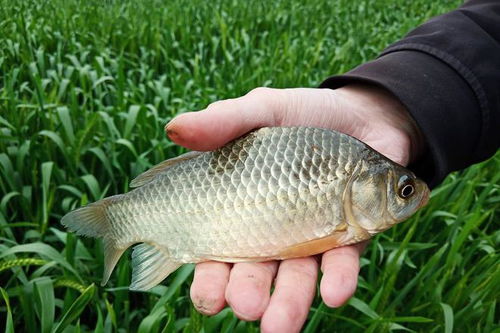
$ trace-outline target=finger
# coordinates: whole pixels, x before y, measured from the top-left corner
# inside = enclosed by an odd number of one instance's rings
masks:
[[[342,305],[353,295],[356,290],[359,270],[359,260],[360,254],[367,243],[364,242],[359,244],[337,248],[324,253],[322,257],[322,265],[321,267],[323,274],[320,285],[320,289],[323,300],[325,304],[331,307],[338,307]]]
[[[276,281],[275,288],[268,307],[263,316],[261,322],[261,328],[262,332],[299,332],[306,319],[311,304],[313,300],[315,291],[318,267],[317,261],[312,257],[285,260],[280,265]]]
[[[243,263],[235,264],[231,272],[228,285],[226,289],[226,299],[236,315],[241,319],[250,321],[259,319],[268,305],[270,296],[270,289],[278,266],[278,262],[266,262],[262,263]]]
[[[278,104],[276,101],[282,93],[279,89],[263,88],[257,88],[243,97],[219,101],[211,104],[205,109],[201,111],[181,114],[168,123],[165,128],[167,134],[171,140],[178,144],[190,149],[203,151],[215,149],[236,138],[256,128],[267,126],[271,126],[275,124],[274,114],[278,111]],[[274,92],[269,93],[270,89]]]
[[[213,315],[222,310],[225,305],[225,290],[229,279],[230,265],[225,263],[215,262],[205,262],[196,265],[193,282],[190,291],[190,296],[195,307],[201,313],[209,315]]]

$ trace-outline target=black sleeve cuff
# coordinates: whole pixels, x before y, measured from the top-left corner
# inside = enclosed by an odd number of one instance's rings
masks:
[[[448,173],[454,170],[463,168],[469,165],[480,136],[481,117],[478,102],[468,83],[451,67],[437,58],[426,53],[412,50],[402,50],[386,54],[373,61],[364,64],[343,75],[330,77],[321,84],[320,88],[330,88],[334,89],[351,83],[360,82],[378,85],[388,90],[398,98],[407,109],[418,125],[426,141],[426,151],[420,159],[408,167],[428,183],[430,187],[434,187],[441,182]],[[478,112],[460,112],[460,110],[475,110]]]

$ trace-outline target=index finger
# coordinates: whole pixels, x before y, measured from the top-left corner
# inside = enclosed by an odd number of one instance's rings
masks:
[[[253,90],[245,96],[233,99],[218,101],[209,105],[206,109],[196,112],[185,113],[178,116],[165,126],[165,131],[171,140],[180,145],[190,149],[202,151],[213,150],[242,135],[256,128],[276,125],[275,115],[278,110],[277,103],[269,96],[272,95],[266,92],[272,88],[258,88]],[[273,96],[279,96],[279,89],[273,89]]]

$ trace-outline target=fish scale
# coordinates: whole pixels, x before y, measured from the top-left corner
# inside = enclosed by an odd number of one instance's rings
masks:
[[[298,242],[304,242],[319,236],[335,226],[322,226],[325,220],[341,221],[341,210],[323,209],[313,214],[306,213],[316,209],[324,199],[319,193],[323,192],[311,182],[315,179],[326,178],[325,171],[321,172],[321,164],[316,168],[312,162],[314,155],[318,155],[323,162],[325,158],[307,147],[306,137],[312,132],[312,137],[326,154],[336,155],[339,146],[332,140],[330,144],[319,141],[323,139],[323,135],[314,135],[315,129],[304,129],[295,132],[290,129],[284,129],[280,131],[262,131],[256,134],[256,142],[252,145],[235,144],[229,147],[221,149],[219,153],[210,153],[193,163],[174,166],[169,170],[168,176],[146,185],[141,189],[144,196],[153,201],[151,194],[161,189],[168,195],[161,197],[162,202],[169,202],[164,229],[165,235],[177,235],[174,249],[169,237],[155,241],[169,250],[179,260],[185,261],[200,260],[200,255],[209,256],[239,257],[248,256],[269,256],[276,255],[280,249]],[[295,197],[305,203],[309,202],[308,209],[302,215],[310,215],[313,221],[320,215],[327,214],[319,222],[319,228],[310,228],[306,230],[299,225],[290,222],[298,215],[292,210],[288,209],[295,201]],[[252,236],[247,242],[259,244],[255,239],[269,239],[270,247],[253,246],[250,253],[243,242],[241,247],[239,239],[248,235]],[[288,141],[283,160],[277,160],[272,148]],[[218,195],[209,197],[197,188],[218,188]],[[246,186],[245,199],[237,195],[239,186],[244,184],[247,179],[253,186]],[[275,165],[281,165],[281,172],[276,184],[271,169]],[[220,233],[227,233],[231,248],[220,242]],[[219,231],[214,237],[209,231],[217,220]],[[241,178],[244,170],[252,170],[250,178]],[[338,178],[335,188],[341,188],[345,178]],[[147,210],[141,214],[152,215],[160,213],[159,209],[149,213]],[[233,226],[239,221],[246,221],[236,230]],[[266,230],[256,237],[252,230]],[[230,173],[219,173],[213,171],[230,169]],[[202,238],[209,240],[198,244],[194,240]],[[117,224],[129,224],[131,221],[116,221]],[[134,206],[131,210],[137,210],[132,199],[129,206]],[[255,168],[255,163],[263,164],[262,168]],[[287,239],[282,238],[285,233],[290,234]],[[194,178],[195,182],[185,181]],[[306,166],[306,160],[312,161]],[[156,205],[147,205],[153,209]],[[304,177],[304,173],[312,176]],[[241,155],[247,156],[242,160]],[[177,204],[184,201],[184,205]]]
[[[111,197],[72,212],[64,217],[62,223],[80,234],[104,238],[105,246],[111,253],[107,255],[104,282],[108,279],[116,262],[125,249],[136,243],[143,243],[136,246],[132,257],[133,273],[132,289],[146,289],[157,283],[182,263],[218,260],[233,262],[278,259],[313,254],[328,247],[344,245],[369,238],[371,233],[355,223],[358,215],[363,223],[363,207],[358,209],[350,202],[354,194],[360,197],[360,202],[372,211],[378,201],[377,194],[367,201],[361,193],[350,193],[350,187],[364,180],[356,175],[374,170],[375,179],[384,179],[374,187],[385,193],[390,187],[385,183],[392,169],[406,171],[355,139],[344,134],[324,129],[300,127],[280,128],[261,128],[213,152],[191,153],[164,162],[141,175],[130,184],[137,188],[126,194]]]

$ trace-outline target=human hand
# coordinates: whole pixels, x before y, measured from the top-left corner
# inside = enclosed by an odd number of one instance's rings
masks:
[[[307,126],[329,128],[354,136],[399,164],[406,165],[419,154],[422,148],[422,140],[417,127],[403,106],[391,94],[380,88],[364,85],[351,85],[336,90],[303,88],[289,89],[256,88],[243,97],[215,102],[202,111],[182,114],[171,121],[166,127],[167,134],[174,142],[190,149],[202,151],[215,149],[253,129],[268,126]],[[233,265],[219,262],[205,262],[197,265],[191,290],[191,298],[198,311],[208,315],[216,314],[228,303],[238,317],[244,320],[261,320],[262,332],[288,332],[299,331],[305,320],[314,297],[319,263],[313,256],[288,260],[257,263],[238,263]],[[330,250],[321,255],[321,269],[323,273],[320,285],[321,296],[327,306],[337,307],[345,303],[355,293],[359,268],[359,257],[365,246],[365,242]],[[271,296],[269,292],[275,278],[275,290]]]

